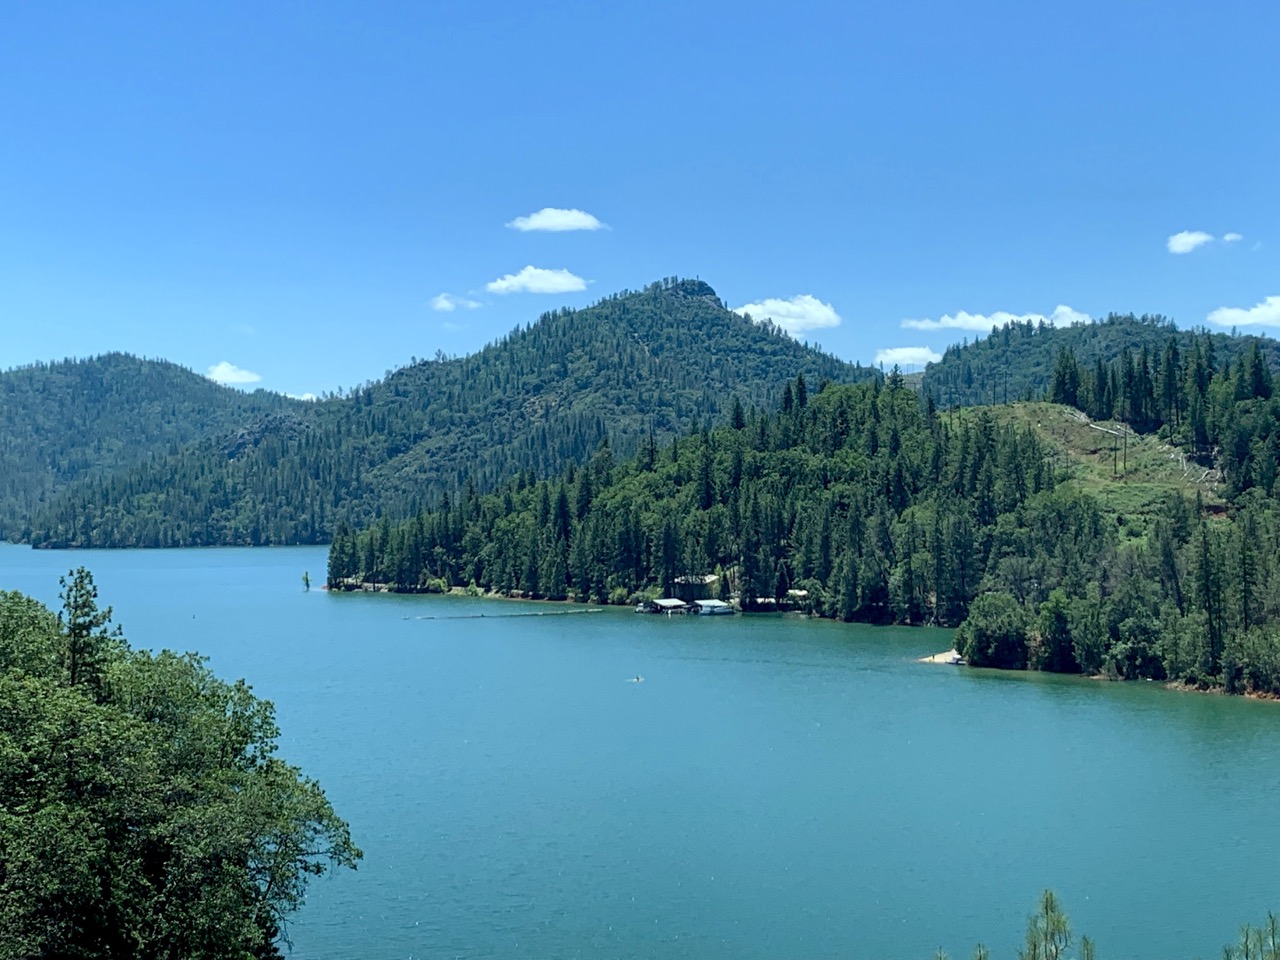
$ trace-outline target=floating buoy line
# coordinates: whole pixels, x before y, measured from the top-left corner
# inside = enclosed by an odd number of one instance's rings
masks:
[[[602,607],[582,610],[546,611],[523,612],[513,613],[442,615],[438,616],[428,615],[412,617],[404,616],[401,620],[454,620],[477,619],[492,619],[526,617],[551,617],[598,613],[605,612]]]

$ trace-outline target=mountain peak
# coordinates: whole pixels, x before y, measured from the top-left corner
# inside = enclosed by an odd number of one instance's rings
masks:
[[[130,440],[144,462],[103,463],[82,489],[76,476],[44,476],[37,467],[52,462],[78,463],[98,455],[90,437],[71,449],[62,439],[69,430],[47,408],[41,421],[25,411],[41,409],[37,393],[16,421],[40,423],[24,459],[41,483],[22,501],[7,502],[0,488],[0,529],[45,545],[149,545],[324,542],[338,520],[364,526],[381,516],[408,517],[447,491],[495,489],[512,476],[551,476],[573,463],[587,462],[606,439],[615,456],[628,457],[647,442],[688,431],[727,416],[736,399],[745,408],[773,406],[784,384],[802,374],[810,383],[874,379],[875,371],[846,363],[727,311],[709,283],[673,277],[603,299],[592,306],[549,313],[472,355],[447,362],[420,362],[326,404],[293,406],[279,397],[272,405],[238,396],[241,406],[191,436],[161,436],[150,446]],[[134,425],[152,422],[145,407],[120,418]],[[4,476],[6,432],[0,428],[0,476]],[[79,419],[92,425],[100,422],[87,407]],[[188,391],[176,387],[170,401],[179,404]],[[284,482],[291,492],[286,499],[276,495]],[[221,389],[190,374],[206,390]]]
[[[719,300],[716,291],[707,283],[698,279],[676,280],[669,289],[674,294],[686,297]]]

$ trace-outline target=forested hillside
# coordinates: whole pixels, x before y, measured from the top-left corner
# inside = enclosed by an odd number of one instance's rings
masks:
[[[1056,432],[984,407],[939,415],[930,395],[910,391],[895,371],[885,385],[829,386],[812,398],[803,379],[791,384],[774,414],[735,415],[729,427],[685,435],[662,450],[652,444],[624,465],[602,450],[586,467],[535,485],[522,476],[487,498],[469,494],[400,526],[384,522],[360,533],[340,529],[330,553],[330,587],[370,581],[415,590],[461,585],[538,597],[623,602],[646,592],[672,593],[682,577],[715,575],[722,596],[736,595],[745,611],[795,604],[820,615],[872,622],[959,624],[959,647],[972,664],[1167,679],[1280,695],[1280,512],[1276,501],[1280,405],[1260,349],[1221,365],[1211,358],[1210,341],[1195,341],[1185,359],[1171,340],[1159,366],[1127,354],[1093,379],[1067,350],[1058,355],[1055,395],[1072,386],[1076,403],[1117,390],[1100,412],[1140,425],[1222,471],[1229,510],[1210,511],[1177,469],[1142,524],[1133,526],[1089,490],[1057,447]],[[1115,483],[1128,467],[1115,457]]]
[[[40,546],[164,546],[327,542],[338,519],[361,525],[384,515],[406,517],[448,492],[491,489],[519,472],[545,477],[589,456],[606,440],[619,456],[630,456],[648,436],[665,439],[693,424],[721,421],[734,401],[748,407],[773,404],[783,381],[799,376],[838,382],[874,378],[877,374],[801,344],[769,325],[753,323],[727,310],[706,283],[671,279],[639,291],[616,294],[587,309],[552,312],[466,358],[419,361],[349,395],[314,404],[301,414],[263,419],[232,436],[220,435],[152,456],[131,470],[88,478],[36,513],[30,540]]]
[[[267,415],[298,409],[306,405],[263,390],[250,394],[224,387],[175,364],[115,353],[89,359],[30,365],[0,373],[0,539],[26,538],[30,516],[64,487],[79,480],[105,478],[152,455],[165,453],[199,438],[222,432]]]
[[[999,403],[1043,397],[1049,389],[1056,355],[1064,349],[1073,353],[1082,366],[1113,362],[1126,352],[1136,356],[1145,351],[1153,355],[1164,351],[1171,338],[1184,353],[1193,339],[1200,339],[1221,362],[1232,362],[1257,345],[1273,369],[1280,365],[1280,342],[1270,338],[1179,330],[1167,319],[1160,316],[1111,315],[1098,322],[1060,327],[1016,321],[972,342],[949,346],[940,362],[929,365],[921,380],[922,389],[931,393],[940,407]]]

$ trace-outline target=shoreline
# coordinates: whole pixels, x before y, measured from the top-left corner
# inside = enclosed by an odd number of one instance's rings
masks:
[[[466,587],[454,586],[443,592],[424,590],[396,590],[387,585],[366,582],[339,588],[333,592],[394,593],[462,597],[578,607],[586,609],[624,609],[630,605],[601,604],[566,598],[562,600],[510,596],[497,591],[470,593]],[[1242,698],[1250,700],[1280,703],[1280,694],[1271,694],[1253,691],[1229,694],[1223,687],[1203,687],[1179,681],[1146,681],[1160,683],[1163,688],[1171,691]],[[957,666],[969,666],[956,648],[937,653],[916,658],[917,663]],[[1087,679],[1109,682],[1113,679],[1102,674],[1073,674]],[[1003,670],[1010,673],[1027,673],[1036,671],[1020,670]],[[1127,683],[1140,681],[1117,679],[1115,682]],[[326,591],[332,590],[326,583],[319,589]]]
[[[952,649],[939,653],[923,657],[917,659],[917,662],[922,663],[957,665],[965,665],[965,661],[956,649]]]
[[[1149,680],[1145,682],[1159,682],[1163,689],[1176,692],[1237,698],[1280,704],[1280,695],[1254,691],[1247,691],[1239,693],[1230,693],[1220,686],[1215,687],[1190,684],[1183,681],[1155,681]],[[950,650],[915,659],[917,663],[963,666],[969,665],[954,647]],[[1091,675],[1079,674],[1055,674],[1062,676],[1077,676],[1090,680],[1102,682],[1135,683],[1141,681],[1113,678],[1100,673]],[[1038,672],[1027,670],[1004,670],[1003,672],[1021,674]]]

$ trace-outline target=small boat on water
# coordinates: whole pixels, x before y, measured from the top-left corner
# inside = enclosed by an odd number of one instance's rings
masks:
[[[638,675],[632,678],[628,678],[627,682],[634,683],[643,683],[645,679],[642,675]]]

